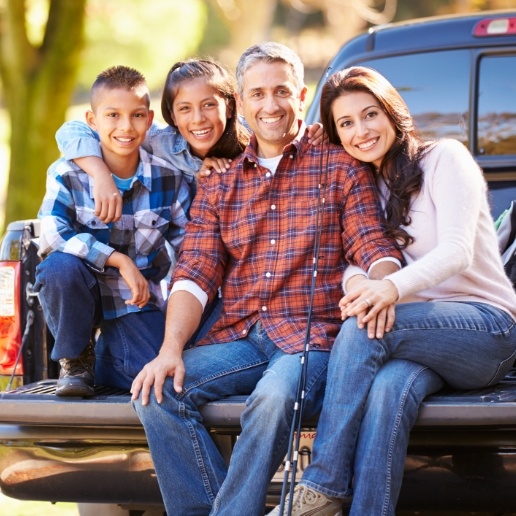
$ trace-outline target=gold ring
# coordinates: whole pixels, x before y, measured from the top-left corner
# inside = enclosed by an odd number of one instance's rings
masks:
[[[369,307],[373,304],[371,302],[367,297],[366,299],[362,300],[366,303],[367,307]]]

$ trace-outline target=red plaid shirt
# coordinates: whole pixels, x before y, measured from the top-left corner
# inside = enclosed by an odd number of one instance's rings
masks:
[[[377,190],[370,173],[340,147],[327,144],[315,146],[308,143],[303,123],[295,141],[286,146],[275,174],[258,164],[255,138],[226,174],[214,174],[199,182],[179,260],[174,272],[174,280],[192,280],[213,299],[222,286],[223,313],[208,335],[199,344],[225,343],[244,337],[255,322],[260,320],[269,337],[286,353],[301,352],[304,346],[311,288],[321,162],[323,166],[322,177],[327,176],[323,226],[313,307],[310,345],[312,349],[330,350],[342,323],[338,303],[342,296],[340,285],[343,272],[349,262],[367,269],[375,261],[384,257],[403,259],[394,244],[383,232],[382,213],[377,197]]]

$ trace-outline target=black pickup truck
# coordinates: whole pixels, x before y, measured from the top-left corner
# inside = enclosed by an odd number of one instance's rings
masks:
[[[68,501],[119,505],[131,514],[163,514],[162,502],[143,429],[130,403],[128,392],[97,386],[94,398],[58,398],[54,396],[57,367],[49,358],[52,343],[37,298],[32,292],[39,222],[32,220],[10,223],[0,245],[0,379],[4,392],[0,392],[0,488],[5,495],[25,500]],[[357,64],[372,66],[387,76],[404,96],[422,132],[432,138],[451,136],[465,142],[483,169],[490,188],[494,218],[516,198],[516,10],[420,20],[373,28],[344,45],[330,65],[332,71]],[[399,514],[516,514],[516,369],[498,387],[457,393],[445,389],[425,400],[411,437],[402,490],[398,506]],[[229,458],[240,429],[238,421],[246,400],[239,396],[206,405],[202,416],[225,457]],[[309,459],[317,421],[306,421],[302,437],[299,463],[302,469]],[[307,116],[308,123],[317,120],[322,78]],[[282,477],[280,470],[271,483],[269,503],[277,503]]]

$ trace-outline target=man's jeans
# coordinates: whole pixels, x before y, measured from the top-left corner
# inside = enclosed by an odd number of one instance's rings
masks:
[[[153,311],[131,313],[115,319],[103,320],[101,314],[101,300],[96,276],[80,259],[73,255],[54,251],[37,266],[35,289],[38,293],[48,327],[55,340],[51,358],[56,361],[62,358],[77,358],[86,347],[92,338],[93,328],[100,327],[100,335],[95,346],[96,361],[95,372],[95,383],[98,384],[129,389],[134,378],[145,365],[157,355],[163,341],[165,320],[163,312]]]
[[[397,305],[394,328],[381,339],[369,339],[365,330],[358,329],[355,318],[345,321],[333,347],[328,368],[326,397],[318,424],[311,464],[304,472],[301,482],[329,496],[348,498],[353,496],[350,515],[370,516],[393,515],[402,479],[409,434],[424,396],[438,389],[441,384],[436,372],[454,389],[473,389],[494,384],[501,380],[513,364],[516,354],[516,324],[510,315],[489,305],[480,303],[429,302]]]
[[[258,321],[245,339],[229,343],[196,347],[186,350],[183,355],[186,372],[183,390],[179,395],[174,391],[171,377],[165,381],[163,402],[158,404],[153,394],[148,406],[142,406],[139,399],[133,403],[145,429],[165,506],[168,514],[176,516],[192,516],[213,514],[232,516],[238,515],[257,516],[263,515],[268,484],[285,457],[301,365],[301,354],[288,355],[276,347]],[[229,469],[204,426],[198,408],[208,402],[232,395],[249,395],[241,420],[242,430],[234,448]],[[309,356],[304,415],[310,417],[318,413],[322,404],[327,363],[330,353],[310,350]]]

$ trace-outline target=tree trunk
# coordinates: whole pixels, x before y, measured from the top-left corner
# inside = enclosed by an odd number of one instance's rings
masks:
[[[3,91],[11,126],[10,145],[11,151],[5,215],[6,221],[35,217],[45,191],[45,181],[47,168],[59,155],[55,139],[55,132],[64,121],[75,84],[80,55],[84,41],[85,0],[51,0],[44,38],[41,46],[34,46],[28,40],[25,29],[25,0],[9,0],[0,9],[0,75],[2,79]]]

